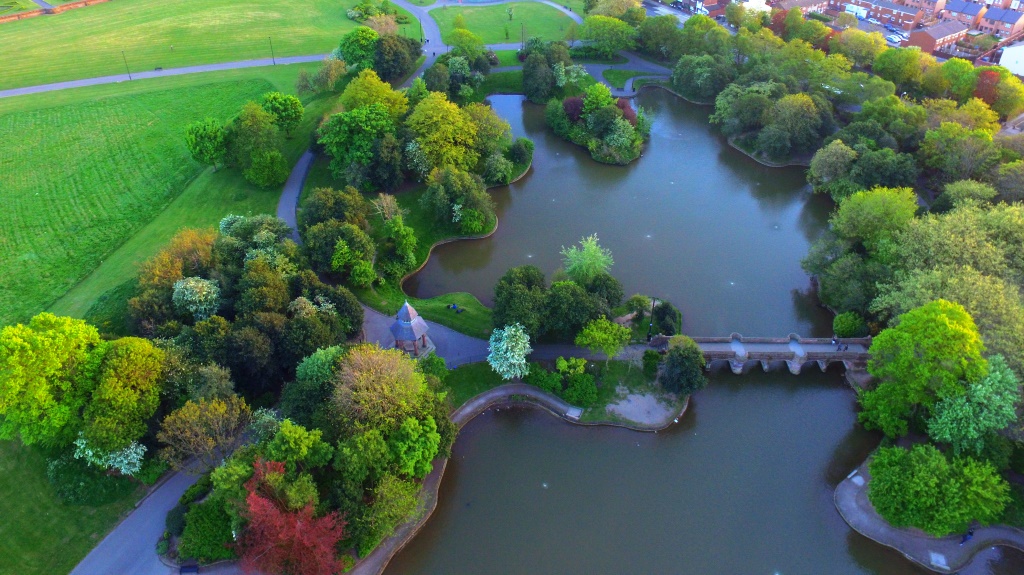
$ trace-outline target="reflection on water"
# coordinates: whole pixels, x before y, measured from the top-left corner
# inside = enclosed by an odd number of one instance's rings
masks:
[[[406,281],[407,292],[423,298],[453,291],[469,291],[489,305],[496,280],[511,266],[535,264],[549,275],[560,265],[559,250],[594,232],[615,257],[613,272],[624,284],[627,294],[642,292],[672,300],[684,313],[684,332],[697,335],[724,335],[735,331],[749,336],[830,335],[831,320],[809,294],[809,281],[799,264],[809,245],[824,230],[832,204],[827,197],[811,195],[801,168],[766,168],[730,148],[707,122],[708,109],[690,105],[662,91],[645,93],[638,102],[654,114],[652,137],[641,159],[625,168],[594,163],[584,150],[551,135],[544,125],[543,108],[526,103],[518,96],[493,96],[492,106],[511,123],[515,135],[531,137],[537,144],[532,172],[512,186],[491,191],[498,205],[499,229],[491,238],[439,246],[423,271]]]

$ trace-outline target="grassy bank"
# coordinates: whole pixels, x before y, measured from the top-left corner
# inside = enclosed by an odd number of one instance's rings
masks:
[[[15,441],[0,442],[0,518],[0,573],[24,575],[49,575],[69,572],[106,534],[121,517],[132,509],[142,490],[118,501],[98,507],[65,505],[57,500],[46,477],[46,459],[38,450],[25,447]]]
[[[605,80],[612,86],[620,89],[624,88],[627,81],[631,78],[644,75],[649,75],[649,73],[635,70],[605,69],[602,73]]]
[[[190,160],[182,135],[185,124],[208,116],[227,120],[246,102],[269,90],[291,91],[300,65],[251,69],[157,79],[63,91],[43,99],[31,96],[0,100],[0,125],[18,141],[35,141],[35,146],[9,146],[0,151],[1,162],[14,167],[12,182],[0,190],[0,198],[8,208],[0,213],[0,242],[7,247],[0,254],[0,325],[23,320],[43,309],[82,317],[104,293],[133,278],[137,264],[151,255],[181,227],[214,225],[225,214],[273,212],[280,191],[254,188],[234,170],[213,171]],[[307,136],[329,99],[309,100],[306,118],[286,145],[288,159],[293,162],[308,144]],[[39,134],[40,124],[58,128]]]
[[[485,44],[518,43],[524,30],[526,38],[539,37],[545,40],[562,40],[573,20],[555,8],[540,3],[511,3],[476,7],[443,7],[432,10],[429,15],[437,22],[443,37],[455,28],[453,24],[456,15],[461,14],[465,19],[467,29],[480,36]],[[513,7],[513,16],[511,21],[506,12],[508,7]]]
[[[243,5],[229,0],[206,0],[202,2],[163,2],[156,0],[117,0],[50,16],[33,18],[3,24],[3,44],[11,48],[0,75],[0,89],[124,73],[126,66],[133,72],[163,68],[262,58],[286,56],[328,53],[337,46],[341,36],[358,25],[346,17],[346,10],[357,4],[356,0],[310,0],[302,2],[283,0],[251,0]],[[413,18],[405,32],[418,38],[418,26]]]

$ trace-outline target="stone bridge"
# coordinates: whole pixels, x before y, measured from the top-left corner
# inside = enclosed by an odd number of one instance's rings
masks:
[[[823,373],[832,363],[841,363],[850,372],[863,372],[866,368],[871,338],[841,338],[835,345],[830,338],[802,338],[794,333],[785,338],[771,338],[745,337],[735,333],[728,337],[692,337],[704,353],[707,368],[712,369],[714,362],[727,362],[733,373],[741,374],[758,363],[766,373],[774,366],[784,362],[792,374],[799,374],[807,364],[816,364]]]

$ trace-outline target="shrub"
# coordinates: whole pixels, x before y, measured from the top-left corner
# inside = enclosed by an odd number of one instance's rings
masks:
[[[594,376],[584,373],[577,373],[568,376],[567,381],[568,384],[564,392],[563,396],[565,400],[574,405],[581,407],[588,407],[595,403],[597,399],[597,391]]]
[[[562,103],[555,99],[551,99],[548,103],[545,109],[545,119],[547,124],[557,136],[565,138],[569,136],[572,125],[569,118],[564,109]]]
[[[156,483],[170,467],[168,463],[161,458],[155,456],[145,460],[144,461],[139,471],[134,474],[134,477],[144,485],[150,486]]]
[[[157,543],[155,549],[157,554],[161,556],[166,555],[169,550],[169,544],[170,544],[168,532],[165,531],[160,538]]]
[[[657,351],[648,349],[644,351],[642,358],[643,364],[643,372],[645,376],[650,379],[653,379],[657,374],[658,367],[661,362],[661,356]]]
[[[499,154],[494,154],[487,159],[485,163],[484,178],[487,182],[492,184],[507,185],[512,181],[514,166],[512,162]]]
[[[206,473],[199,478],[198,481],[186,489],[179,499],[179,506],[187,506],[199,500],[211,491],[213,486],[210,473]]]
[[[179,503],[167,513],[165,520],[165,527],[167,532],[174,536],[181,536],[185,526],[185,515],[188,510],[187,507]]]
[[[47,477],[59,498],[68,505],[80,505],[97,506],[106,504],[127,496],[134,491],[135,485],[129,478],[112,476],[80,459],[76,459],[70,455],[64,455],[49,462],[47,469]]]
[[[288,173],[287,163],[282,154],[276,150],[261,150],[253,152],[250,166],[243,173],[246,180],[259,187],[269,187],[283,183],[287,179]]]
[[[654,309],[653,314],[654,332],[667,335],[674,335],[680,331],[681,327],[681,314],[678,309],[668,302],[662,301],[657,304]]]
[[[532,157],[534,149],[534,144],[530,139],[521,137],[515,140],[510,147],[508,151],[508,156],[510,160],[516,164],[524,164],[530,161]]]
[[[562,395],[562,378],[561,374],[544,369],[539,363],[531,362],[529,366],[529,372],[524,379],[525,382],[553,394],[558,395]]]
[[[703,371],[705,363],[703,353],[693,340],[685,336],[674,336],[670,342],[670,347],[666,358],[665,367],[661,375],[660,381],[662,386],[666,391],[688,395],[705,387],[708,383]]]
[[[849,311],[838,315],[834,318],[833,325],[833,330],[837,337],[843,338],[854,337],[864,337],[868,335],[868,328],[864,319],[857,312]]]
[[[180,557],[195,559],[202,563],[209,563],[225,559],[232,559],[236,556],[230,545],[233,541],[231,518],[225,510],[223,501],[218,497],[212,497],[202,503],[192,506],[185,516],[185,525],[178,548]]]

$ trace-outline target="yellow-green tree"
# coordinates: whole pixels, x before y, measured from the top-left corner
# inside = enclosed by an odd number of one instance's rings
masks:
[[[224,398],[204,399],[197,402],[189,401],[182,407],[169,414],[163,421],[156,438],[167,446],[160,455],[175,469],[183,469],[192,458],[202,467],[211,467],[223,460],[237,443],[250,420],[251,412],[244,400],[234,395]]]
[[[112,342],[103,359],[91,400],[84,413],[83,433],[87,441],[96,448],[110,452],[122,449],[146,433],[147,422],[158,406],[163,369],[164,352],[153,346],[149,340],[132,337],[127,337]]]
[[[360,107],[372,104],[381,104],[386,108],[393,119],[401,117],[408,110],[408,101],[405,95],[391,88],[390,84],[381,80],[375,71],[371,69],[364,69],[350,82],[341,95],[339,100],[344,106],[346,110],[353,110]]]
[[[477,127],[470,117],[454,103],[450,102],[444,94],[437,92],[432,92],[416,106],[406,123],[407,127],[412,131],[422,152],[433,167],[453,166],[468,171],[474,167],[479,159],[479,155],[474,149],[477,137]]]

